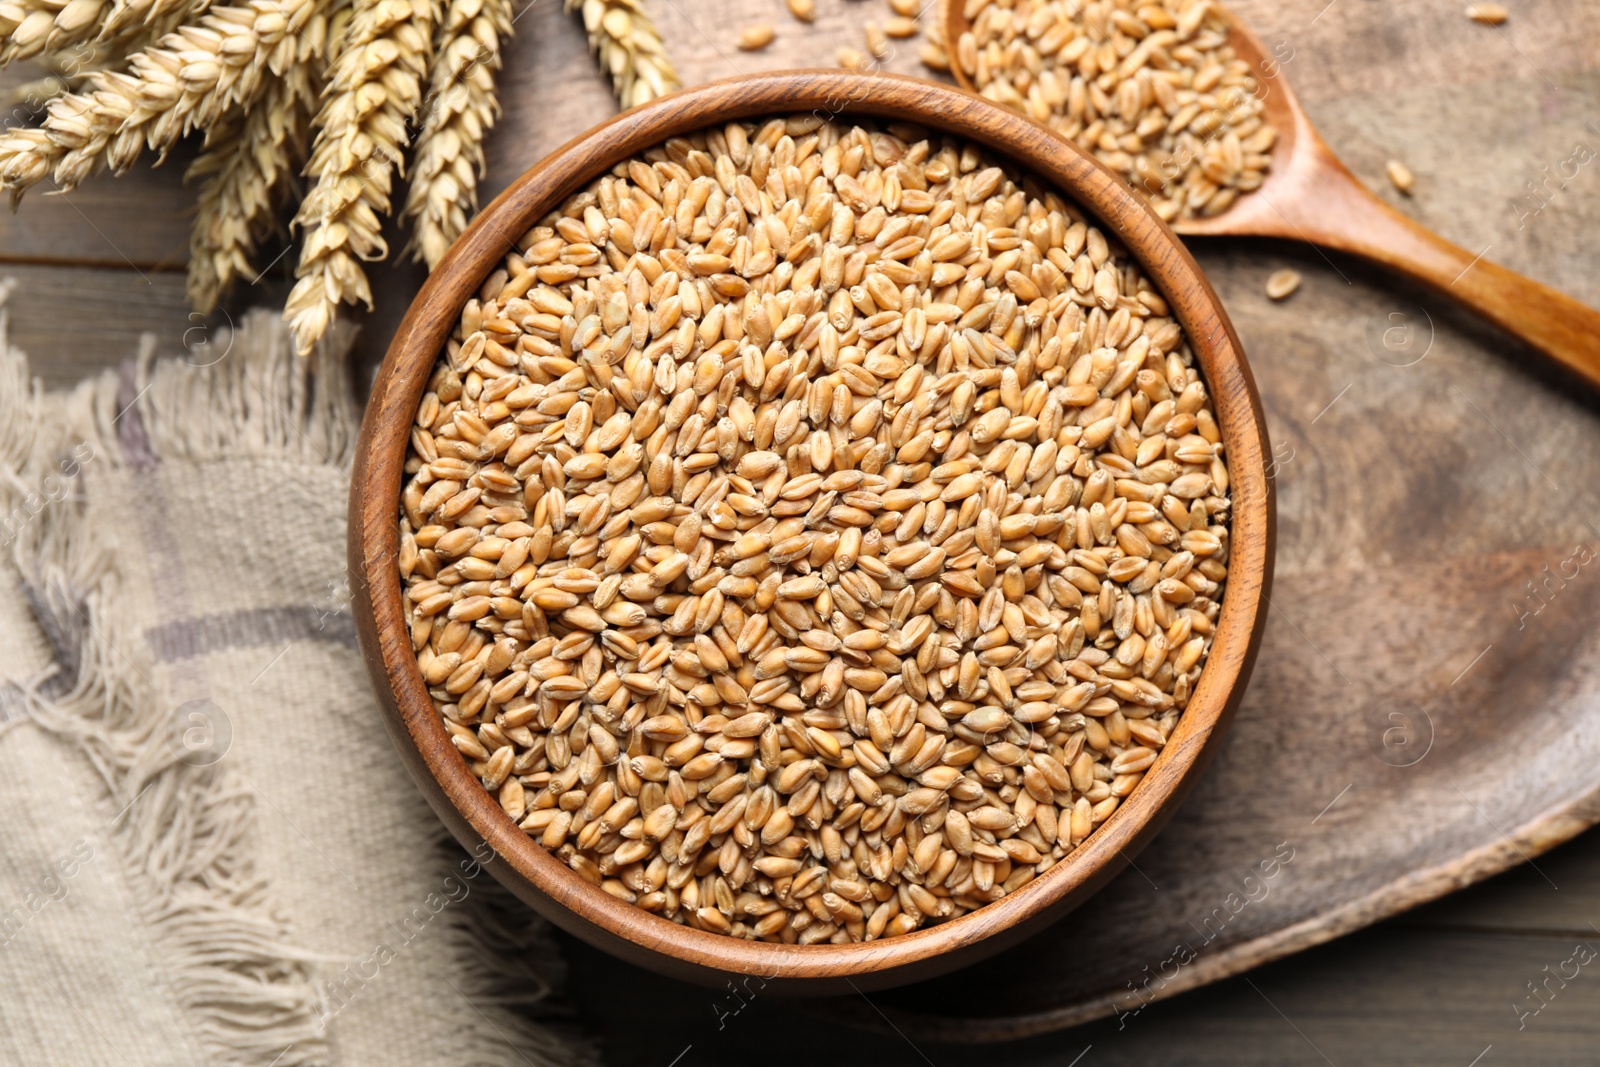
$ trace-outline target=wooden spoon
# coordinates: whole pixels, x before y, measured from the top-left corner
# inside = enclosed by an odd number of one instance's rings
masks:
[[[1359,256],[1419,280],[1433,290],[1457,300],[1596,385],[1600,385],[1600,313],[1566,295],[1450,243],[1389,206],[1366,188],[1333,154],[1313,128],[1277,64],[1237,18],[1230,18],[1229,41],[1237,56],[1253,66],[1262,89],[1264,119],[1279,131],[1269,170],[1259,190],[1241,194],[1230,207],[1214,217],[1176,219],[1172,228],[1181,235],[1264,236],[1299,240]],[[977,91],[955,57],[955,42],[971,28],[964,0],[944,0],[944,16],[953,76],[966,90]]]

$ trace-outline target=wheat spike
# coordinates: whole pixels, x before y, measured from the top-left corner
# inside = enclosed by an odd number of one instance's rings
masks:
[[[122,54],[137,51],[183,24],[199,19],[210,6],[210,0],[0,0],[0,66],[51,52],[80,69],[92,62],[93,54],[110,46]]]
[[[185,180],[202,179],[197,215],[191,234],[187,292],[195,311],[205,314],[211,312],[236,278],[253,274],[251,260],[259,241],[274,229],[274,211],[299,159],[303,158],[315,94],[307,68],[296,66],[283,77],[270,76],[255,106],[235,109],[209,133],[206,147],[185,173]]]
[[[477,183],[484,170],[483,137],[500,112],[495,94],[495,75],[501,65],[500,43],[509,34],[512,20],[510,0],[452,0],[436,39],[436,58],[422,128],[415,146],[410,182],[402,218],[413,221],[412,250],[415,258],[434,267],[477,209]]]
[[[77,43],[92,40],[98,36],[113,6],[111,0],[0,0],[0,66],[48,52],[59,51]]]
[[[592,49],[611,78],[615,92],[622,107],[631,108],[679,88],[681,84],[664,48],[660,35],[645,9],[644,0],[566,0],[566,11],[580,10]]]
[[[391,212],[390,194],[396,173],[403,173],[402,151],[408,140],[408,125],[419,107],[430,57],[435,14],[427,0],[355,0],[348,28],[334,57],[323,107],[313,122],[317,132],[306,173],[316,181],[295,219],[304,234],[296,282],[284,310],[302,354],[325,332],[339,303],[364,303],[371,308],[371,294],[361,262],[385,259],[389,250],[380,233],[381,217]]]
[[[90,73],[84,90],[53,99],[41,130],[13,131],[0,139],[0,183],[16,197],[29,186],[51,174],[58,188],[68,190],[105,165],[119,174],[131,164],[145,146],[161,154],[191,129],[211,127],[234,105],[248,106],[255,99],[264,71],[280,74],[320,50],[313,0],[254,0],[247,6],[214,9],[196,24],[164,36],[158,46],[131,55],[128,71]],[[22,135],[44,133],[43,139]]]
[[[137,31],[138,27],[165,23],[173,27],[195,20],[210,8],[210,0],[112,0],[99,36],[100,40],[113,40]],[[70,0],[75,4],[87,0]]]

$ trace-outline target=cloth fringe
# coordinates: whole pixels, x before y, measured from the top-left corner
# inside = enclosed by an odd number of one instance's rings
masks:
[[[340,323],[306,358],[294,357],[288,327],[270,310],[248,312],[239,328],[220,327],[214,337],[186,337],[185,356],[161,360],[148,338],[137,359],[120,374],[108,372],[80,385],[94,422],[84,430],[112,445],[120,440],[127,447],[106,449],[113,464],[158,458],[202,463],[218,458],[280,458],[347,468],[352,460],[359,422],[345,376],[345,359],[354,337],[354,327]],[[137,426],[123,426],[125,417],[137,411]]]
[[[453,935],[449,940],[460,966],[458,973],[468,976],[460,986],[464,1000],[494,1014],[497,1029],[484,1030],[474,1012],[463,1013],[460,1031],[463,1065],[474,1067],[597,1067],[600,1062],[572,1019],[570,1010],[556,999],[557,990],[564,984],[564,967],[550,927],[484,871],[470,896],[449,917]],[[459,844],[441,827],[439,846],[448,857],[459,859],[464,854]]]
[[[328,1063],[327,1047],[316,1027],[315,996],[308,956],[291,943],[270,910],[266,881],[248,859],[253,804],[247,788],[223,767],[184,763],[173,733],[175,723],[139,667],[123,650],[137,647],[118,627],[116,567],[108,533],[88,526],[81,494],[73,493],[42,509],[15,533],[11,555],[29,602],[55,653],[57,666],[26,687],[27,708],[33,721],[78,749],[102,779],[116,813],[105,836],[120,876],[144,921],[157,964],[193,1031],[188,1062],[234,1065],[313,1067]],[[5,463],[7,509],[53,474],[76,481],[72,449],[87,444],[96,450],[90,462],[114,459],[114,435],[98,433],[73,411],[88,412],[84,395],[106,388],[105,379],[85,383],[68,398],[47,396],[29,378],[26,355],[10,346],[0,321],[0,455]]]
[[[271,906],[270,880],[248,858],[255,798],[227,765],[193,766],[181,759],[172,710],[162,705],[139,665],[122,653],[139,645],[119,628],[115,534],[84,522],[85,503],[77,493],[45,509],[16,534],[11,552],[33,610],[55,653],[57,668],[28,687],[26,699],[32,719],[74,745],[93,764],[120,813],[108,840],[147,923],[166,979],[194,1030],[193,1062],[260,1067],[319,1067],[330,1062],[314,955],[292,944]],[[344,375],[354,329],[337,326],[308,358],[295,357],[291,335],[277,315],[259,310],[212,337],[186,337],[187,357],[158,360],[151,338],[120,372],[106,371],[64,396],[46,394],[29,376],[27,357],[7,342],[4,303],[10,285],[0,279],[0,505],[7,511],[45,475],[86,446],[94,464],[111,468],[172,460],[254,457],[349,467],[360,420]],[[461,1011],[459,1065],[502,1067],[596,1064],[592,1047],[568,1022],[554,995],[561,960],[549,928],[484,872],[461,907],[449,909],[450,947],[468,978],[458,991],[483,1013]],[[465,854],[440,826],[439,846],[458,861]]]

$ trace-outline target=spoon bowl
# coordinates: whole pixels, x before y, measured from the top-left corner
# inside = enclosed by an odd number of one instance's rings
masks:
[[[1383,202],[1343,165],[1317,133],[1275,59],[1237,18],[1230,16],[1228,40],[1236,55],[1255,71],[1263,120],[1278,130],[1269,168],[1259,189],[1239,195],[1228,208],[1213,216],[1175,219],[1170,226],[1182,236],[1258,236],[1297,240],[1361,257],[1414,279],[1473,310],[1596,386],[1600,386],[1600,313],[1571,297],[1483,258],[1488,248],[1475,254],[1440,237]],[[944,0],[943,17],[953,76],[964,89],[982,93],[958,60],[956,43],[972,29],[968,0]]]

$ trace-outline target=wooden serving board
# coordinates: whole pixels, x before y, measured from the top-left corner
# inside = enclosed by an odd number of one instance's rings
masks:
[[[1600,491],[1600,403],[1458,309],[1353,262],[1305,248],[1237,240],[1196,246],[1239,329],[1260,385],[1278,455],[1279,540],[1272,610],[1252,683],[1221,755],[1166,831],[1098,897],[1043,935],[986,963],[926,984],[814,1005],[815,1012],[936,1042],[1005,1041],[1127,1011],[1327,940],[1528,860],[1600,819]],[[1394,201],[1448,237],[1600,305],[1600,269],[1579,232],[1600,221],[1600,180],[1521,222],[1509,203],[1542,162],[1563,160],[1580,139],[1600,148],[1582,122],[1599,80],[1600,10],[1552,35],[1553,2],[1519,5],[1522,36],[1508,42],[1464,18],[1456,5],[1411,5],[1405,16],[1315,2],[1233,4],[1269,44],[1288,40],[1296,56],[1285,68],[1336,152],[1378,188],[1386,158],[1404,158],[1420,175],[1417,199]],[[706,2],[654,5],[685,82],[768,68],[828,63],[839,43],[857,44],[856,25],[885,13],[878,1],[821,3],[814,28],[793,23],[779,6]],[[520,155],[585,129],[598,115],[510,109],[495,151]],[[670,983],[585,953],[584,982],[671,997]],[[543,63],[570,62],[570,27],[541,21],[533,29]],[[779,28],[778,42],[754,56],[731,48],[737,26],[766,19]],[[1266,275],[1285,265],[1305,274],[1303,290],[1281,305],[1262,295]],[[510,90],[549,96],[585,72],[570,69]],[[926,76],[904,45],[888,67]],[[1532,598],[1526,583],[1550,575],[1548,590]],[[1446,118],[1475,105],[1481,121]],[[519,160],[498,161],[497,174],[515,174]]]
[[[1199,242],[1194,251],[1223,298],[1252,362],[1278,451],[1279,539],[1272,611],[1252,683],[1220,757],[1165,832],[1095,900],[1031,943],[946,979],[850,1001],[819,1002],[816,1011],[941,1042],[1011,1039],[1129,1010],[1327,940],[1525,861],[1600,819],[1600,400],[1461,311],[1348,259],[1285,243]],[[1600,163],[1583,164],[1558,190],[1548,179],[1583,144],[1600,153],[1592,103],[1600,94],[1600,8],[1551,0],[1519,0],[1505,28],[1476,26],[1454,1],[1379,5],[1351,0],[1239,0],[1231,5],[1269,46],[1293,50],[1284,70],[1334,151],[1394,204],[1451,239],[1600,307],[1600,268],[1591,241],[1600,228]],[[168,307],[156,325],[176,341],[189,326],[181,307],[186,194],[171,169],[92,182],[72,198],[38,198],[0,223],[6,274],[18,276],[12,334],[26,349],[67,352],[46,371],[63,383],[81,374],[74,352],[126,352],[145,318],[116,314],[80,325],[65,304],[89,288],[117,308]],[[556,0],[533,0],[519,18],[502,85],[506,113],[490,140],[490,195],[548,151],[614,112],[609,92]],[[651,7],[686,83],[755,70],[829,64],[841,43],[859,47],[859,25],[888,13],[881,0],[819,0],[815,26],[795,24],[779,0],[656,0]],[[684,996],[668,982],[580,949],[573,998],[602,1016],[619,988],[643,1004]],[[414,268],[375,267],[379,312],[367,322],[366,367],[374,366],[421,276]],[[1303,289],[1282,305],[1264,298],[1265,277],[1284,266],[1304,274]],[[776,25],[779,39],[760,54],[735,50],[736,29],[758,21]],[[1400,198],[1383,183],[1386,159],[1403,159],[1418,176],[1415,198]],[[288,256],[245,299],[282,300]],[[921,75],[913,42],[900,42],[888,69]],[[94,334],[61,346],[62,321]],[[1525,182],[1547,182],[1535,200]]]

